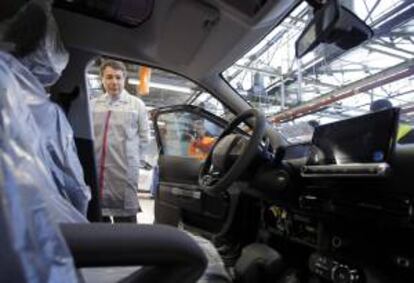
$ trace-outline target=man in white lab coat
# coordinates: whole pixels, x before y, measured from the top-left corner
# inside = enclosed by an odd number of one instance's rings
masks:
[[[109,216],[113,217],[114,222],[136,222],[136,215],[140,210],[137,193],[138,189],[138,179],[140,160],[145,146],[149,139],[149,130],[147,112],[144,102],[139,98],[128,93],[124,87],[127,73],[125,66],[121,61],[108,60],[101,65],[101,79],[105,90],[105,94],[91,101],[93,115],[95,154],[97,161],[98,178],[100,190],[102,212],[105,221],[109,221]]]

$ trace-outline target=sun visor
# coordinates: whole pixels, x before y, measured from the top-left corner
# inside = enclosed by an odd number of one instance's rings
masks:
[[[148,19],[152,12],[154,4],[154,0],[91,0],[87,1],[81,0],[54,0],[54,6],[56,7],[82,14],[130,27],[137,27]]]
[[[169,12],[166,18],[161,35],[161,39],[159,45],[159,54],[163,59],[168,61],[173,64],[185,65],[191,60],[219,21],[219,11],[214,7],[206,3],[188,0],[181,0],[174,3]]]

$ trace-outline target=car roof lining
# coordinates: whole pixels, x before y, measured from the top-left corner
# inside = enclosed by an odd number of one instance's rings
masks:
[[[206,3],[199,1],[190,1],[198,3],[187,8],[188,0],[164,0],[155,2],[153,12],[150,19],[137,28],[126,28],[115,24],[56,8],[55,13],[64,41],[68,46],[86,50],[90,52],[132,61],[139,61],[146,64],[177,72],[196,81],[202,80],[202,78],[222,71],[249,50],[256,42],[267,34],[290,10],[299,1],[281,0],[267,2],[267,10],[263,9],[260,14],[253,18],[239,17],[240,12],[217,0]],[[214,22],[207,33],[204,24],[206,17]],[[203,21],[198,17],[192,17],[193,13],[204,16]],[[183,28],[194,24],[196,27],[189,29]],[[172,8],[179,8],[179,11],[171,12]],[[182,27],[178,29],[173,27]]]

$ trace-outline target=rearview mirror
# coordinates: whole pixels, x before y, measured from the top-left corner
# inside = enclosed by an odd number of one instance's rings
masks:
[[[366,24],[354,14],[346,8],[338,4],[338,0],[330,0],[319,10],[315,14],[313,19],[306,27],[298,39],[295,44],[296,50],[296,57],[300,58],[322,43],[332,43],[345,50],[348,50],[360,44],[364,41],[372,37],[373,33],[370,27]]]

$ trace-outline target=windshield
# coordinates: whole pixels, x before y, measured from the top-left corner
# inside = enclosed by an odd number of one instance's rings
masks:
[[[384,0],[341,0],[341,4],[351,10],[371,27],[374,32],[373,38],[357,47],[346,51],[332,45],[322,45],[306,55],[299,60],[295,58],[295,42],[313,16],[312,8],[305,1],[299,5],[259,43],[233,65],[223,72],[223,77],[244,97],[255,107],[261,109],[276,127],[287,129],[289,125],[311,121],[317,124],[322,124],[360,115],[369,111],[372,102],[381,99],[387,99],[394,105],[402,108],[401,119],[407,123],[414,124],[414,3],[410,1]]]

